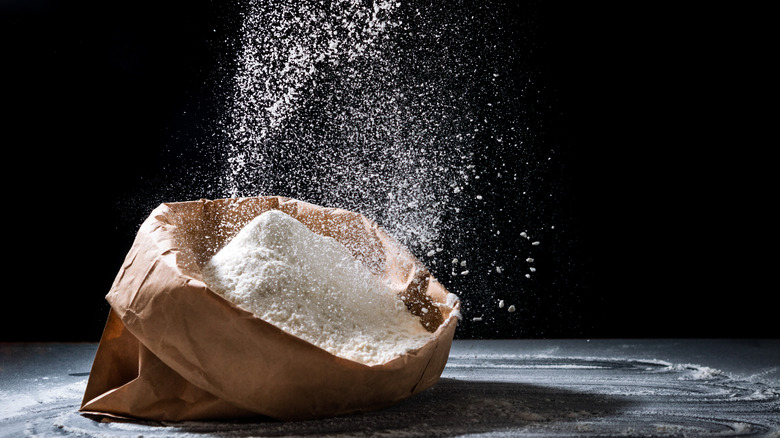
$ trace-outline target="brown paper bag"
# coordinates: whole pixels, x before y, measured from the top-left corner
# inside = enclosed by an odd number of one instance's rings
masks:
[[[81,408],[82,413],[114,417],[172,421],[265,416],[281,420],[312,419],[383,408],[434,385],[445,367],[459,314],[459,302],[436,280],[416,258],[375,223],[360,214],[280,197],[254,197],[160,204],[143,223],[106,299],[111,308],[92,368]],[[384,277],[433,336],[430,343],[386,363],[372,366],[337,357],[260,319],[211,291],[203,281],[199,267],[220,249],[250,220],[269,209],[279,209],[295,218],[315,232],[338,240],[374,274]]]

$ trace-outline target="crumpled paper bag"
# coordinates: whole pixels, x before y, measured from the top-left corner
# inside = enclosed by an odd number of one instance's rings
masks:
[[[459,316],[459,301],[431,276],[430,272],[407,250],[378,225],[360,214],[281,197],[253,197],[165,203],[155,209],[141,227],[106,298],[111,308],[93,364],[80,412],[108,417],[171,421],[222,419],[263,416],[281,420],[313,419],[381,409],[435,385],[445,366]],[[383,364],[371,366],[341,358],[277,328],[219,296],[204,284],[199,268],[253,218],[270,209],[279,209],[295,218],[317,233],[335,238],[376,275],[384,277],[433,336],[426,345]]]

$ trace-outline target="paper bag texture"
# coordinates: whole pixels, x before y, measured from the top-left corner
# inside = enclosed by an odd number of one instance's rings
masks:
[[[358,213],[323,207],[284,197],[252,197],[167,203],[156,208],[141,227],[106,298],[111,307],[90,375],[81,408],[83,413],[113,417],[171,421],[218,419],[265,416],[280,420],[313,419],[384,408],[431,386],[438,380],[447,361],[458,318],[459,303],[412,254],[375,223]],[[370,366],[339,357],[279,329],[214,293],[203,281],[199,268],[257,215],[276,208],[299,220],[315,233],[335,238],[374,274],[385,278],[432,335],[431,341],[420,348],[383,364]]]

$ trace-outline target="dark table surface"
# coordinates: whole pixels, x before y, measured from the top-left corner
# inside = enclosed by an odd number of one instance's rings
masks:
[[[755,436],[780,437],[780,339],[741,339],[584,340],[456,340],[442,378],[434,387],[385,410],[324,420],[285,423],[260,419],[249,421],[164,423],[100,421],[78,414],[78,410],[97,344],[0,344],[0,436],[165,437],[316,436],[327,437],[362,436],[555,436]]]

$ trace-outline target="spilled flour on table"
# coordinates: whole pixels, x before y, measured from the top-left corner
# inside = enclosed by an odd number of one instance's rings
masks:
[[[455,341],[441,380],[435,386],[402,403],[377,411],[313,421],[277,422],[262,418],[237,421],[146,422],[98,421],[78,413],[86,382],[77,370],[82,370],[95,349],[69,345],[67,349],[80,348],[81,354],[63,354],[61,349],[42,355],[32,345],[6,345],[0,353],[0,401],[0,437],[72,436],[102,438],[179,438],[259,436],[315,436],[322,437],[367,436],[432,437],[472,436],[587,437],[621,436],[625,437],[672,436],[701,437],[725,436],[780,437],[780,387],[777,376],[761,381],[740,377],[752,370],[773,366],[774,360],[758,359],[761,365],[710,367],[721,360],[697,365],[686,346],[636,341],[642,356],[679,356],[678,360],[639,358],[624,350],[620,343],[604,341],[579,353],[579,346],[557,342],[504,341]],[[26,360],[3,362],[3,353]],[[30,373],[18,372],[24,366]]]
[[[423,326],[418,318],[409,313],[404,302],[354,258],[343,245],[332,238],[318,235],[297,220],[279,210],[271,210],[260,215],[248,224],[203,267],[204,280],[216,292],[266,321],[335,355],[369,365],[383,363],[416,348],[423,346],[433,336]]]
[[[62,384],[57,381],[47,382],[32,382],[25,389],[25,391],[12,391],[0,390],[0,424],[5,420],[36,412],[43,407],[71,401],[82,397],[86,386],[86,380]]]

